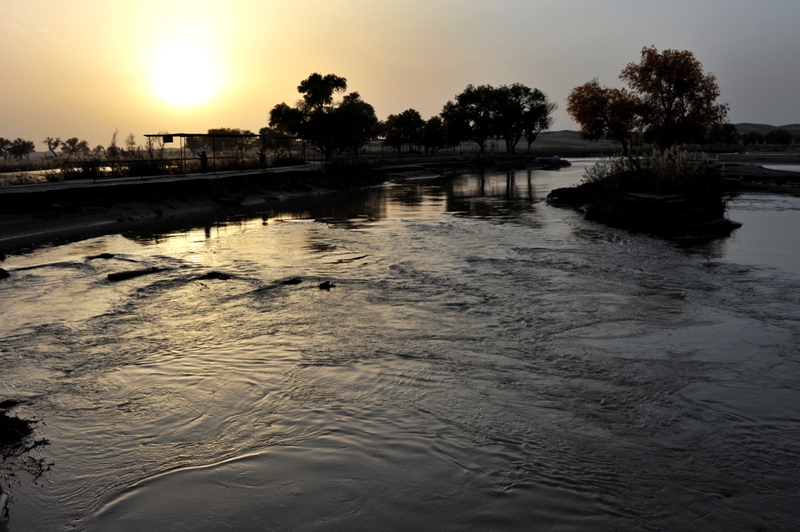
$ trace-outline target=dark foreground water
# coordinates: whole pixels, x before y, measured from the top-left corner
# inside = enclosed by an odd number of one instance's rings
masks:
[[[800,199],[745,195],[730,208],[731,217],[746,224],[728,240],[688,247],[593,224],[541,202],[549,189],[578,181],[586,160],[569,169],[468,176],[423,184],[390,186],[298,203],[270,216],[161,235],[113,235],[7,258],[12,278],[0,282],[0,397],[29,399],[19,413],[43,419],[37,433],[51,442],[40,453],[53,466],[34,483],[24,473],[11,480],[10,530],[195,530],[800,530]],[[107,273],[149,266],[170,268],[160,274],[109,284]],[[231,274],[231,280],[197,280],[211,269]],[[88,260],[87,255],[117,253],[113,260]],[[324,279],[337,285],[328,292],[316,287]],[[292,276],[303,284],[283,285]]]

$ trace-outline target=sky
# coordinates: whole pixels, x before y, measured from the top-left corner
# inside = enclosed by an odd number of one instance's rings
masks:
[[[796,56],[800,46],[800,0],[669,0],[257,0],[0,0],[0,137],[33,139],[42,152],[44,137],[76,137],[107,146],[116,130],[121,140],[132,132],[141,143],[144,133],[205,132],[208,128],[227,127],[256,130],[268,124],[269,110],[281,101],[293,105],[299,98],[296,85],[313,72],[346,77],[349,91],[358,91],[382,119],[412,107],[428,119],[468,85],[519,83],[540,89],[558,106],[552,130],[579,129],[564,111],[569,90],[597,77],[602,85],[621,87],[619,72],[630,62],[638,62],[643,46],[692,51],[706,71],[717,76],[722,101],[730,104],[729,121],[780,125],[800,123],[800,67]]]

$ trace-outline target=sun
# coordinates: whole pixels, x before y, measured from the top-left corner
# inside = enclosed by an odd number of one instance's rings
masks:
[[[164,47],[157,51],[151,61],[151,87],[154,94],[165,103],[178,107],[188,107],[197,106],[206,102],[218,94],[224,85],[225,75],[216,57],[202,46],[189,46],[182,43],[172,46]]]
[[[169,14],[161,22],[161,26],[147,42],[147,52],[143,58],[149,72],[151,92],[162,102],[175,107],[191,107],[201,105],[219,94],[225,85],[227,76],[222,57],[226,56],[220,33],[207,16],[193,15],[183,15],[181,19]]]

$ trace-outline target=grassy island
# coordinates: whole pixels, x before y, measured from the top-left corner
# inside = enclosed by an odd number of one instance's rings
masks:
[[[673,148],[662,151],[655,150],[650,156],[632,155],[618,156],[602,160],[587,170],[582,183],[578,186],[553,190],[546,199],[553,205],[575,208],[585,213],[587,219],[622,228],[665,236],[724,236],[742,225],[724,218],[727,200],[731,197],[726,193],[722,174],[696,155]]]

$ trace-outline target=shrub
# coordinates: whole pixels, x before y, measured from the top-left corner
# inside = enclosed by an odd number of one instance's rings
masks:
[[[586,171],[582,184],[572,192],[556,194],[555,201],[583,207],[587,218],[612,225],[657,233],[673,233],[680,227],[689,223],[706,222],[723,217],[728,198],[725,193],[721,174],[705,163],[702,156],[673,148],[661,152],[656,150],[648,156],[618,156],[602,160]]]

